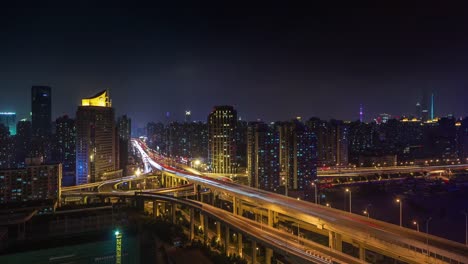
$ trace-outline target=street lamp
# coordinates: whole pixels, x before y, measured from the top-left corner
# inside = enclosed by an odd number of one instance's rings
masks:
[[[400,207],[400,227],[402,227],[402,200],[398,198],[397,200],[396,198],[396,202],[399,203]]]
[[[349,211],[351,214],[352,210],[352,193],[350,189],[348,188],[346,188],[345,191],[348,192],[349,192]]]
[[[370,214],[368,210],[367,209],[362,212],[364,213],[362,214],[367,215],[368,220],[370,218]]]
[[[317,204],[318,203],[317,188],[317,184],[313,182],[312,181],[311,185],[314,186],[315,192],[315,203]]]
[[[328,207],[331,207],[330,203],[326,203],[327,208]]]
[[[429,217],[426,221],[426,239],[427,251],[429,255],[429,243],[428,239],[429,233],[429,223],[432,219],[432,217]]]
[[[466,210],[462,212],[465,216],[465,245],[468,246],[468,210]]]
[[[419,223],[417,221],[413,221],[413,224],[416,225],[417,231],[419,232],[420,231],[419,228]]]

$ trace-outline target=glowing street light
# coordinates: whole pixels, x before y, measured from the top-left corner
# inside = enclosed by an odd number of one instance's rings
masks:
[[[399,203],[400,207],[400,227],[402,227],[402,200],[398,198],[397,200],[396,198],[396,202]]]
[[[419,223],[417,221],[413,221],[413,225],[416,225],[417,230],[419,233]]]
[[[367,209],[363,211],[363,214],[367,216],[367,218],[370,218],[370,214],[368,210]]]
[[[318,203],[317,188],[317,184],[314,182],[313,182],[310,184],[314,187],[315,191],[315,197],[314,195],[315,199],[315,203],[317,204]]]
[[[121,255],[122,239],[122,235],[119,230],[117,230],[114,232],[116,239],[116,264],[121,264]]]
[[[352,193],[350,189],[348,187],[347,189],[346,187],[345,192],[349,192],[349,211],[351,214],[352,210]]]
[[[141,175],[141,172],[139,167],[135,172],[135,174],[137,177]]]

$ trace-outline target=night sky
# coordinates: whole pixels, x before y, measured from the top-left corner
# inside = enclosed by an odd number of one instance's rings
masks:
[[[436,116],[454,113],[457,117],[468,115],[468,8],[457,6],[420,6],[416,8],[389,6],[379,6],[360,8],[343,6],[287,7],[283,5],[242,8],[233,6],[134,8],[89,8],[84,5],[67,8],[0,8],[0,111],[17,111],[19,120],[30,112],[30,86],[35,85],[50,85],[53,90],[53,118],[65,114],[74,116],[80,98],[89,96],[108,87],[118,114],[127,113],[139,127],[147,122],[163,120],[165,111],[171,112],[173,120],[183,120],[184,109],[191,109],[195,120],[205,120],[213,105],[228,104],[234,105],[243,119],[286,120],[296,116],[357,120],[360,102],[364,105],[367,120],[379,113],[402,114],[413,114],[424,89],[433,90],[436,96]]]

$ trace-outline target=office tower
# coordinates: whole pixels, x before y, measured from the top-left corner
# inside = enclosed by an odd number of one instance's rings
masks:
[[[124,115],[120,117],[119,117],[117,121],[118,144],[119,156],[118,154],[119,160],[119,168],[123,170],[123,174],[127,176],[128,155],[130,147],[131,141],[131,119],[126,116],[128,115]]]
[[[10,133],[8,128],[2,124],[0,122],[0,168],[10,168],[14,166],[15,164],[13,137],[10,136]]]
[[[55,202],[60,202],[60,191],[62,175],[62,164],[44,165],[35,162],[22,169],[10,169],[0,170],[0,191],[0,203],[23,202],[38,200],[51,200]]]
[[[417,119],[421,119],[422,117],[422,107],[420,103],[418,101],[416,104],[416,111],[415,116]]]
[[[421,109],[421,117],[422,121],[427,121],[430,119],[431,115],[430,110],[431,112],[430,106],[431,108],[431,94],[429,89],[428,88],[424,88],[422,92]]]
[[[17,133],[15,137],[15,160],[19,167],[25,167],[25,159],[31,155],[32,135],[32,127],[31,122],[25,119],[21,119],[17,124]]]
[[[92,97],[88,98],[82,99],[82,104],[78,108],[76,115],[76,184],[82,184],[104,180],[121,176],[121,171],[117,170],[118,166],[117,149],[117,141],[116,134],[115,117],[108,91],[104,90]]]
[[[4,124],[3,125],[8,128],[9,132],[10,135],[12,136],[16,135],[16,113],[12,112],[0,112],[0,124]]]
[[[333,137],[332,139],[333,159],[335,166],[348,166],[348,133],[349,129],[347,125],[343,121],[335,120],[331,120],[330,123],[332,130],[331,132]]]
[[[295,191],[299,196],[303,194],[307,197],[311,188],[311,183],[317,178],[317,143],[315,134],[306,126],[297,120],[291,122],[278,123],[277,128],[279,132],[281,180],[286,189]]]
[[[364,120],[364,110],[362,104],[360,105],[359,114],[359,118],[360,122],[363,122]]]
[[[167,147],[165,137],[166,130],[164,124],[160,122],[157,123],[151,122],[147,124],[146,129],[146,136],[148,140],[148,146],[157,151],[160,153],[166,153],[167,149]]]
[[[190,110],[186,110],[185,113],[184,122],[189,123],[187,122],[191,122],[191,112]]]
[[[430,117],[432,121],[434,118],[434,93],[432,93],[431,96],[431,106]]]
[[[317,141],[317,152],[318,164],[321,166],[344,166],[348,165],[348,131],[349,129],[343,121],[331,120],[329,122],[315,118],[311,118],[307,123],[308,128],[316,135]]]
[[[237,113],[232,106],[215,106],[211,113],[208,115],[208,136],[209,134],[208,150],[209,164],[213,173],[237,173],[236,154],[236,145],[235,136],[237,120]]]
[[[259,122],[253,122],[248,125],[247,130],[247,169],[249,180],[249,185],[252,187],[275,192],[279,191],[280,183],[280,175],[279,152],[280,148],[279,139],[279,134],[275,127]]]
[[[32,130],[34,136],[43,138],[47,138],[51,133],[51,122],[52,124],[51,115],[51,88],[47,86],[32,86],[31,93]]]
[[[56,131],[54,139],[54,143],[53,158],[54,161],[62,163],[63,167],[63,172],[64,176],[75,175],[76,165],[76,130],[75,121],[67,116],[63,116],[56,119],[55,123],[56,125]]]

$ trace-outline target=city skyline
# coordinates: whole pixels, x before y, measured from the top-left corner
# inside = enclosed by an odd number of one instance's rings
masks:
[[[27,117],[30,110],[27,101],[30,86],[45,85],[52,87],[56,101],[52,111],[53,118],[66,114],[72,115],[81,98],[103,89],[110,89],[119,113],[134,116],[136,126],[141,127],[148,121],[164,120],[165,113],[169,112],[180,121],[184,119],[184,110],[192,110],[192,120],[205,120],[213,105],[233,105],[245,120],[286,120],[296,116],[359,120],[359,106],[363,104],[366,120],[381,113],[397,115],[413,113],[424,89],[429,89],[435,93],[436,117],[453,113],[458,117],[467,115],[468,108],[463,99],[466,92],[466,50],[466,17],[461,9],[450,7],[428,6],[422,9],[394,9],[381,6],[359,9],[348,7],[318,7],[314,10],[275,6],[267,8],[246,10],[226,7],[215,9],[187,8],[182,10],[166,7],[156,9],[120,8],[89,10],[83,7],[74,9],[8,9],[2,20],[1,28],[5,35],[5,42],[0,43],[0,87],[8,93],[0,98],[1,111],[15,111],[19,119]]]

